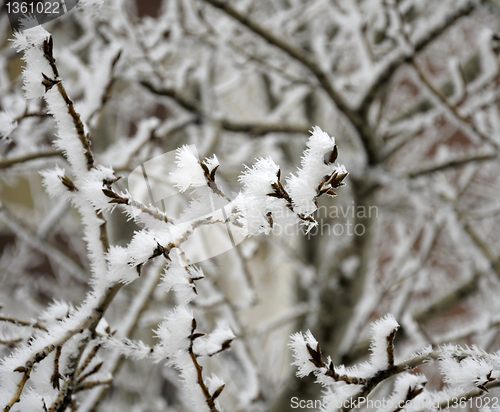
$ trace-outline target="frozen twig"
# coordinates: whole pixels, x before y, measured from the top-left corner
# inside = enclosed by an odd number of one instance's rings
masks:
[[[310,333],[292,335],[290,346],[294,351],[295,364],[298,368],[297,375],[303,377],[311,373],[315,375],[318,383],[334,389],[325,391],[323,402],[328,403],[345,412],[358,407],[362,407],[368,396],[379,384],[398,374],[404,389],[407,379],[419,381],[417,385],[410,385],[411,390],[406,395],[406,400],[412,400],[418,396],[422,406],[432,401],[432,397],[422,395],[426,381],[424,377],[411,375],[408,372],[426,363],[438,362],[449,384],[456,382],[453,391],[443,392],[447,398],[440,404],[439,409],[452,405],[457,397],[467,399],[480,396],[490,388],[497,387],[499,382],[494,375],[497,371],[497,356],[488,354],[474,347],[464,349],[458,346],[444,345],[433,350],[428,348],[399,363],[394,363],[393,342],[397,327],[394,318],[387,316],[372,325],[372,356],[369,364],[363,364],[348,369],[343,366],[335,367],[329,357],[325,362],[319,344]],[[474,388],[465,392],[462,388]],[[353,386],[353,390],[346,389]],[[395,400],[391,398],[385,401]],[[384,345],[386,352],[384,356]]]

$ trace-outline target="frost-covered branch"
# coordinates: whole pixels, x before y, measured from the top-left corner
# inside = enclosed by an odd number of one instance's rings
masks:
[[[202,0],[221,10],[231,17],[238,21],[243,25],[272,45],[275,46],[283,51],[306,68],[311,72],[339,110],[344,114],[357,130],[365,148],[370,164],[375,163],[378,156],[377,152],[371,131],[367,128],[364,120],[346,101],[334,87],[329,77],[309,54],[286,41],[286,40],[277,36],[248,17],[243,15],[228,2],[219,0]]]
[[[176,248],[184,258],[183,244],[203,226],[229,224],[241,230],[249,227],[248,233],[270,232],[276,224],[306,222],[309,228],[316,224],[312,215],[318,207],[316,199],[325,194],[335,197],[333,190],[342,186],[347,173],[344,166],[334,164],[338,155],[336,141],[318,128],[314,129],[298,172],[289,176],[285,184],[280,181],[280,168],[269,158],[260,160],[240,177],[245,186],[228,215],[222,218],[202,217],[176,229],[176,223],[164,213],[135,199],[127,193],[120,193],[113,186],[118,180],[111,169],[97,165],[83,124],[61,81],[53,52],[53,39],[41,27],[17,36],[17,46],[25,52],[26,70],[26,90],[32,94],[42,86],[38,93],[46,99],[49,111],[55,117],[59,130],[57,145],[70,164],[71,175],[60,168],[43,172],[44,183],[51,195],[69,199],[81,214],[90,254],[93,288],[81,306],[68,312],[67,316],[54,328],[43,329],[24,347],[2,364],[4,384],[8,373],[23,373],[13,395],[7,401],[4,412],[23,400],[26,386],[40,364],[46,365],[48,356],[54,354],[53,369],[50,380],[53,390],[50,411],[63,410],[72,405],[75,393],[111,383],[110,379],[101,379],[97,377],[103,363],[97,360],[97,353],[102,344],[112,346],[113,339],[91,344],[95,339],[105,312],[123,285],[139,278],[143,265],[160,256],[172,260],[171,253]],[[186,377],[185,387],[188,392],[203,396],[204,402],[211,411],[218,410],[215,402],[225,385],[215,375],[205,381],[198,357],[215,355],[228,348],[235,335],[228,329],[220,328],[205,337],[195,332],[196,324],[193,316],[187,323],[187,309],[179,306],[158,329],[160,344],[147,352],[158,360],[165,359]],[[186,146],[177,152],[177,170],[172,177],[180,191],[207,187],[224,202],[231,201],[218,186],[215,174],[220,164],[215,156],[200,162]],[[117,204],[133,217],[137,209],[146,228],[135,233],[127,247],[109,246],[103,213],[112,212]],[[164,280],[167,290],[174,289],[188,302],[196,295],[195,281],[202,279],[203,275],[189,268],[182,269],[173,262],[167,269]],[[190,325],[190,333],[179,337],[179,344],[187,338],[187,344],[172,349],[172,335],[178,326],[185,323]],[[35,381],[30,393],[34,394],[39,381]],[[282,220],[282,212],[286,210],[286,219]],[[53,77],[46,75],[49,67]],[[194,404],[200,406],[195,396]],[[184,354],[177,353],[180,348]]]
[[[413,59],[417,53],[421,52],[441,35],[449,29],[461,19],[473,13],[477,6],[476,2],[470,0],[460,7],[456,7],[449,15],[444,18],[437,24],[433,27],[429,28],[421,38],[414,40],[413,49],[413,53],[409,54],[402,53],[385,65],[383,69],[373,80],[370,86],[366,92],[360,104],[359,109],[361,113],[367,113],[380,91],[387,86],[387,83],[399,68]]]
[[[168,1],[80,0],[74,10],[43,27],[34,27],[15,35],[14,47],[23,52],[22,97],[18,56],[0,40],[0,150],[1,154],[0,303],[6,316],[0,317],[0,404],[4,409],[40,412],[76,409],[86,412],[108,409],[189,410],[290,410],[290,399],[349,400],[363,409],[362,396],[394,402],[379,412],[438,409],[455,396],[477,396],[498,384],[497,356],[484,353],[498,349],[498,277],[490,274],[499,271],[498,166],[491,146],[500,141],[498,10],[479,0],[324,1],[192,0]],[[285,346],[292,331],[311,329],[311,334],[293,336],[299,371],[308,369],[323,385],[294,378]],[[397,321],[387,316],[371,330],[373,355],[367,364],[344,367],[370,354],[369,321],[391,312],[402,322],[396,340]]]
[[[399,326],[391,314],[372,324],[371,356],[369,363],[357,365],[353,367],[334,366],[330,358],[324,360],[319,344],[309,331],[304,335],[300,333],[292,335],[290,345],[294,353],[295,364],[298,368],[297,376],[304,377],[313,373],[317,382],[326,388],[322,404],[326,409],[347,411],[353,408],[362,407],[368,396],[380,384],[395,375],[399,375],[390,397],[384,399],[384,405],[390,410],[402,405],[412,411],[431,408],[438,403],[438,409],[455,403],[457,397],[467,399],[480,396],[490,389],[499,385],[497,378],[500,377],[500,362],[497,354],[489,354],[475,347],[463,349],[459,346],[443,345],[437,349],[427,348],[398,363],[394,363],[394,337]],[[448,385],[445,389],[438,391],[426,391],[425,386],[427,381],[424,375],[409,373],[421,364],[436,362],[444,376],[444,380]]]

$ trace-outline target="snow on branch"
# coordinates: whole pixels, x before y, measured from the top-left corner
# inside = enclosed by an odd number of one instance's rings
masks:
[[[383,318],[377,321],[372,324],[372,331],[371,348],[372,354],[370,360],[372,366],[380,370],[389,368],[394,366],[394,340],[396,333],[399,328],[399,325],[392,315],[388,314]]]
[[[154,354],[158,360],[167,359],[169,364],[180,371],[183,387],[186,392],[186,397],[196,410],[208,410],[215,412],[220,410],[216,400],[223,390],[225,385],[223,381],[215,375],[205,381],[203,374],[203,368],[198,360],[199,356],[211,356],[229,347],[234,336],[230,330],[222,328],[215,331],[207,337],[202,333],[196,333],[197,323],[191,312],[184,307],[178,306],[160,325],[156,333],[160,341],[159,348]],[[201,337],[204,342],[197,343]]]
[[[316,223],[312,215],[318,206],[316,200],[323,195],[336,196],[333,190],[343,186],[347,171],[343,165],[334,165],[339,152],[334,139],[317,127],[313,129],[299,169],[282,184],[280,167],[270,158],[260,159],[239,177],[244,189],[232,202],[215,181],[219,163],[215,155],[200,161],[187,145],[177,150],[176,170],[168,177],[181,192],[191,189],[199,194],[184,213],[202,216],[182,225],[151,205],[146,205],[126,191],[119,190],[114,170],[98,164],[91,149],[90,136],[63,84],[56,62],[52,37],[41,26],[16,34],[15,47],[24,53],[25,68],[23,73],[25,93],[28,98],[44,97],[48,111],[55,119],[57,130],[56,148],[62,152],[69,165],[67,169],[60,167],[42,172],[43,184],[51,197],[69,200],[80,214],[90,262],[91,290],[81,305],[75,307],[62,303],[56,304],[40,315],[40,320],[25,325],[33,328],[32,335],[11,354],[0,362],[1,401],[6,412],[17,406],[33,411],[46,410],[53,412],[64,409],[74,403],[74,394],[112,383],[112,374],[100,372],[104,362],[98,355],[102,347],[133,359],[150,358],[164,362],[178,370],[188,399],[197,410],[219,411],[218,400],[226,384],[216,375],[204,376],[202,361],[229,349],[236,336],[230,327],[221,325],[207,335],[197,332],[197,322],[187,306],[197,295],[196,282],[205,279],[202,270],[191,265],[183,266],[170,254],[176,248],[182,253],[182,247],[200,228],[213,225],[230,225],[244,236],[271,231],[275,225],[304,223],[310,230]],[[168,315],[155,332],[160,342],[154,347],[125,337],[115,338],[104,318],[104,313],[123,286],[139,278],[144,267],[156,258],[164,258],[166,264],[161,283],[164,292],[174,291],[181,305]],[[110,245],[103,213],[113,213],[117,205],[129,217],[144,225],[144,229],[136,230],[126,246]],[[201,213],[213,201],[228,212],[219,218]],[[311,341],[306,351],[316,360],[315,366],[323,366],[319,346]],[[330,376],[347,382],[350,378],[332,371]],[[208,193],[200,191],[204,186],[210,189]]]
[[[301,161],[301,168],[298,169],[297,175],[291,175],[287,180],[287,188],[297,212],[309,216],[317,209],[316,198],[324,194],[331,196],[336,196],[334,190],[344,185],[343,181],[347,175],[347,171],[343,165],[334,165],[338,155],[338,148],[335,143],[335,139],[316,126],[313,129],[312,134],[307,144],[307,148]]]
[[[326,410],[348,410],[363,406],[368,396],[380,384],[397,374],[397,378],[390,395],[381,401],[382,411],[392,411],[396,410],[417,411],[453,405],[456,399],[468,399],[479,396],[500,385],[500,357],[498,353],[490,354],[474,346],[465,348],[454,345],[443,345],[436,349],[428,348],[414,354],[400,363],[394,363],[394,339],[399,326],[393,315],[387,315],[372,324],[372,355],[369,363],[363,363],[348,368],[343,365],[334,366],[329,356],[325,359],[319,344],[309,330],[304,334],[299,332],[291,336],[289,345],[293,352],[294,360],[293,365],[297,366],[297,376],[302,378],[312,373],[316,378],[316,382],[327,388],[321,403]],[[425,387],[428,379],[423,375],[410,372],[421,364],[437,362],[445,387],[438,391],[428,391]]]
[[[25,224],[3,204],[0,213],[16,244],[0,250],[0,259],[9,272],[25,276],[41,253],[56,270],[54,279],[38,275],[35,282],[11,280],[16,293],[79,282],[65,299],[78,299],[78,303],[57,302],[45,309],[47,288],[39,298],[20,300],[27,317],[7,312],[0,316],[0,359],[0,404],[5,411],[61,412],[67,409],[96,410],[109,385],[118,386],[111,399],[115,403],[126,383],[136,390],[133,374],[117,376],[121,364],[149,368],[152,361],[162,362],[145,398],[160,409],[183,406],[162,404],[165,384],[188,409],[216,411],[227,402],[231,410],[265,409],[289,396],[274,396],[285,381],[282,355],[289,323],[298,319],[324,333],[318,341],[311,332],[292,334],[290,345],[299,378],[312,374],[325,392],[324,402],[354,401],[328,410],[358,407],[367,396],[387,399],[387,411],[441,409],[454,399],[479,397],[500,384],[499,360],[489,351],[497,344],[497,322],[478,322],[455,336],[485,347],[437,346],[451,335],[437,340],[420,320],[434,320],[470,296],[467,314],[496,310],[496,279],[490,279],[490,270],[500,273],[496,229],[495,162],[499,146],[498,77],[499,38],[489,3],[476,0],[413,1],[297,1],[277,2],[205,0],[160,1],[151,16],[140,0],[130,11],[122,0],[80,0],[65,45],[55,43],[69,23],[52,24],[54,37],[40,26],[15,34],[14,48],[23,54],[23,84],[25,103],[16,84],[17,56],[0,50],[0,139],[5,148],[0,168],[6,178],[38,169],[47,194],[58,202],[37,232],[31,227],[52,204],[31,185],[35,211]],[[306,254],[281,240],[243,240],[249,236],[282,232],[283,226],[302,225],[311,237],[318,228],[319,197],[337,195],[349,172],[336,159],[340,156],[357,178],[347,199],[327,205],[326,222],[353,224],[364,232],[338,235],[336,223],[328,227],[336,235],[309,238]],[[168,172],[155,174],[154,181],[171,189],[178,199],[153,196],[149,186],[139,194],[121,180],[137,165],[138,179],[146,178],[147,162],[164,150],[172,150]],[[426,228],[446,202],[456,213],[427,249]],[[391,314],[373,323],[369,341],[355,342],[365,323],[382,309],[400,314],[405,335],[395,340],[399,324]],[[443,389],[435,391],[416,367],[433,361]],[[255,325],[254,318],[269,300],[277,311],[268,310],[265,329]],[[303,148],[298,143],[313,123],[327,124],[343,141],[314,126]],[[231,193],[222,178],[236,178],[243,162],[248,162],[239,178],[242,188]],[[452,279],[463,286],[436,301],[436,294]],[[468,259],[485,274],[464,282]],[[336,365],[349,358],[346,348],[352,349],[351,362],[366,354],[368,361],[354,366]],[[194,267],[189,248],[212,261]],[[261,276],[275,270],[281,275],[262,287]],[[225,257],[209,254],[226,240]],[[299,168],[283,162],[301,155]],[[491,299],[472,304],[475,292]],[[424,313],[410,313],[425,299]],[[202,158],[193,149],[194,143],[203,145]],[[290,275],[297,276],[297,289],[291,287]],[[436,193],[453,193],[453,198],[438,197]],[[365,213],[377,209],[376,221]],[[435,346],[415,353],[428,342]],[[413,242],[402,242],[412,232]],[[70,204],[78,213],[66,213]],[[10,299],[8,287],[1,296]]]
[[[185,145],[181,148],[177,149],[176,160],[177,169],[171,173],[172,178],[175,182],[175,186],[179,188],[180,192],[184,192],[189,188],[194,188],[207,185],[207,178],[209,182],[215,180],[215,173],[219,165],[218,159],[215,155],[211,158],[207,158],[203,163],[199,161],[195,153],[192,152],[190,147]]]
[[[245,204],[250,233],[269,232],[275,224],[284,225],[302,222],[310,231],[317,223],[311,215],[318,209],[317,198],[325,194],[332,197],[336,196],[334,190],[344,185],[344,180],[348,173],[343,165],[334,165],[338,155],[338,150],[334,139],[318,127],[314,127],[301,161],[301,166],[296,175],[292,174],[287,178],[284,187],[281,181],[281,170],[271,158],[260,158],[252,168],[248,168],[240,178],[244,186],[242,200]]]

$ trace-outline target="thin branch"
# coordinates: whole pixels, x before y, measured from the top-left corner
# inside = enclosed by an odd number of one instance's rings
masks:
[[[367,113],[371,105],[380,91],[387,87],[389,81],[397,70],[405,64],[411,61],[415,55],[422,51],[431,43],[461,19],[471,14],[477,6],[477,2],[471,1],[461,8],[455,8],[443,22],[430,29],[423,37],[414,41],[413,53],[409,55],[403,53],[389,63],[373,80],[371,85],[365,94],[359,106],[360,114]]]
[[[290,74],[286,72],[283,68],[275,66],[268,61],[264,58],[258,57],[252,54],[244,47],[240,46],[233,41],[229,43],[236,52],[243,54],[248,60],[254,61],[263,66],[266,71],[269,69],[275,72],[283,78],[287,80],[293,84],[303,84],[309,86],[315,86],[307,79],[301,78]]]
[[[190,338],[190,343],[188,351],[189,355],[196,370],[197,376],[197,382],[201,389],[205,398],[207,404],[211,412],[220,412],[215,405],[215,394],[221,394],[217,390],[212,396],[209,391],[209,390],[204,381],[202,372],[203,368],[198,362],[196,354],[193,351],[193,346],[194,340],[198,337],[202,336],[202,334],[194,334],[197,326],[196,321],[193,317],[192,322],[192,326]]]
[[[480,211],[475,211],[475,214],[472,214],[468,216],[468,220],[470,221],[475,220],[481,220],[485,219],[494,218],[500,215],[500,210],[499,208],[495,208],[493,209],[484,211],[478,210]]]
[[[130,151],[124,155],[124,159],[120,158],[118,163],[114,163],[114,169],[115,173],[124,172],[130,172],[136,167],[132,165],[132,159],[148,144],[155,140],[166,140],[176,133],[199,120],[197,115],[188,115],[178,120],[175,120],[170,124],[160,128],[160,126],[153,128],[149,134],[149,136],[141,140],[131,143]],[[107,149],[107,152],[113,153],[116,147],[112,146]],[[136,136],[133,140],[137,140]]]
[[[111,187],[106,189],[102,189],[104,195],[111,199],[109,203],[121,205],[127,205],[136,208],[142,212],[149,215],[154,218],[165,223],[168,223],[172,221],[166,214],[157,208],[153,206],[146,206],[141,202],[135,199],[128,195],[120,195],[114,191]]]
[[[136,296],[133,302],[129,307],[129,309],[125,315],[121,324],[117,331],[117,335],[126,339],[134,334],[138,326],[140,318],[148,306],[163,272],[164,264],[157,267],[152,267],[145,278],[145,282],[144,286]],[[124,363],[125,357],[118,354],[111,354],[114,356],[106,362],[106,366],[107,370],[112,376],[116,376]],[[110,386],[104,386],[92,396],[91,400],[85,409],[87,411],[95,411],[99,403],[106,395]]]
[[[368,27],[368,23],[365,19],[359,28],[359,36],[361,41],[362,49],[364,49],[365,54],[369,59],[372,64],[376,60],[367,34]],[[364,18],[361,5],[359,0],[355,0],[354,2],[356,10],[359,15],[359,18],[362,19]]]
[[[101,347],[103,345],[99,344],[98,345],[94,346],[87,356],[85,360],[78,369],[75,374],[75,377],[79,378],[79,382],[83,381],[85,379],[84,378],[80,376],[85,369],[90,363],[94,358]]]
[[[42,83],[45,87],[47,91],[56,86],[59,93],[67,107],[68,113],[71,117],[79,139],[83,147],[87,165],[87,169],[90,170],[94,167],[94,157],[91,148],[89,133],[85,134],[85,129],[80,117],[80,114],[75,110],[73,102],[68,95],[59,77],[59,73],[56,65],[56,61],[53,55],[53,39],[51,35],[49,38],[44,40],[43,47],[44,57],[52,68],[54,78],[53,79],[42,73],[44,79]],[[107,253],[109,249],[109,241],[106,227],[107,223],[102,213],[100,212],[96,212],[97,217],[103,222],[100,225],[100,239],[104,253]],[[115,60],[116,63],[118,56]]]
[[[22,342],[22,338],[17,338],[19,339],[7,340],[1,340],[0,338],[0,344],[6,345],[7,346],[12,347],[16,344]]]
[[[463,350],[459,349],[450,353],[450,349],[442,348],[416,355],[396,365],[390,363],[390,354],[388,349],[389,361],[389,365],[386,369],[377,371],[370,378],[362,378],[346,375],[340,375],[336,372],[331,359],[327,365],[323,360],[320,347],[313,348],[308,344],[306,344],[310,357],[309,361],[315,365],[317,374],[323,375],[331,378],[337,382],[341,381],[351,385],[363,385],[358,393],[352,397],[350,402],[345,402],[342,411],[346,412],[366,401],[367,396],[382,382],[394,376],[404,372],[412,370],[421,365],[438,360],[444,355],[461,356],[467,356],[471,354],[471,350]],[[500,380],[493,380],[483,385],[487,388],[492,388],[500,385]],[[479,396],[485,392],[481,389],[470,393],[472,397]],[[395,330],[387,339],[388,343],[393,341]]]
[[[294,46],[282,38],[277,36],[259,24],[248,17],[242,14],[232,6],[230,2],[221,0],[202,0],[221,10],[229,16],[233,18],[270,44],[282,50],[296,61],[309,70],[316,78],[318,82],[328,95],[332,101],[356,129],[362,142],[366,152],[369,164],[376,164],[378,157],[377,150],[372,131],[369,126],[364,117],[350,107],[344,99],[333,86],[327,75],[310,55],[303,50]]]
[[[437,360],[445,353],[440,349],[427,353],[413,357],[385,370],[377,372],[373,377],[369,378],[359,393],[353,398],[348,407],[344,407],[341,411],[345,412],[351,410],[351,407],[364,401],[367,397],[378,385],[378,384],[387,379],[400,373],[414,369],[423,364]]]
[[[222,119],[220,122],[223,129],[233,132],[242,132],[251,134],[255,137],[260,137],[270,133],[300,134],[305,135],[309,134],[309,129],[307,126],[278,123],[274,124],[270,123],[241,123],[226,119]]]
[[[409,61],[416,71],[420,80],[425,86],[447,111],[458,123],[472,134],[478,137],[485,142],[490,144],[497,149],[500,149],[500,145],[489,136],[478,130],[474,124],[460,114],[456,105],[452,105],[444,94],[434,86],[417,61],[414,45],[404,28],[404,18],[398,5],[394,4],[394,9],[399,23],[401,36],[402,35],[405,46],[413,51],[412,56]]]
[[[244,255],[239,244],[237,244],[234,248],[240,262],[242,269],[247,285],[250,290],[251,294],[251,300],[250,304],[253,305],[257,304],[256,297],[256,293],[254,280],[248,264],[248,259]]]
[[[48,330],[46,327],[42,325],[37,322],[33,323],[26,321],[20,320],[18,319],[5,316],[0,316],[0,322],[6,322],[11,323],[17,326],[22,326],[29,327],[41,330],[47,332]]]
[[[111,66],[109,72],[109,79],[107,84],[101,97],[100,105],[89,117],[88,122],[90,123],[94,116],[95,116],[99,113],[101,113],[104,107],[109,99],[111,95],[111,89],[116,79],[114,75],[115,68],[117,63],[121,56],[122,51],[120,50],[115,57],[111,63]]]
[[[443,163],[408,173],[408,177],[413,178],[423,176],[437,172],[455,168],[463,166],[472,163],[493,160],[497,159],[499,155],[496,153],[491,154],[478,155],[451,160]]]
[[[472,241],[476,246],[482,253],[490,263],[490,266],[500,280],[500,258],[494,253],[489,244],[482,239],[474,227],[470,225],[464,213],[460,208],[457,201],[453,201],[442,196],[441,197],[453,206],[459,222],[461,222],[463,228],[466,233]]]
[[[435,229],[429,242],[426,248],[421,255],[419,259],[418,266],[414,269],[411,272],[407,278],[412,278],[414,282],[410,283],[404,292],[404,299],[401,300],[402,304],[397,313],[395,314],[399,317],[403,317],[411,301],[415,291],[415,286],[418,280],[418,275],[429,260],[435,248],[438,239],[442,231],[444,226],[443,224],[439,224]]]
[[[92,389],[98,386],[106,386],[111,384],[113,380],[111,379],[107,379],[109,380],[101,381],[91,381],[85,382],[77,387],[73,393],[77,393],[81,391],[88,390]]]
[[[63,378],[59,372],[59,363],[62,351],[62,346],[57,346],[54,361],[54,372],[51,378],[51,382],[53,386],[54,389],[58,389],[58,391],[60,387],[59,384],[59,380]]]
[[[444,335],[438,336],[435,340],[435,345],[443,345],[448,344],[451,342],[462,342],[476,335],[486,332],[492,331],[500,327],[500,319],[495,320],[491,319],[487,324],[479,322],[473,324],[457,333],[453,334],[453,332],[448,333]],[[485,351],[489,352],[489,349],[485,347]]]
[[[220,119],[219,121],[222,128],[226,131],[240,133],[249,133],[256,137],[260,137],[270,133],[305,134],[309,133],[308,127],[300,125],[291,125],[280,123],[263,123],[247,122],[243,123],[227,119]],[[157,87],[148,81],[143,80],[140,84],[156,95],[168,97],[176,101],[183,108],[201,118],[204,116],[201,106],[175,90],[173,88]]]
[[[396,328],[388,335],[386,339],[387,347],[388,362],[389,368],[395,367],[394,366],[394,341],[396,333],[398,329],[399,328]]]
[[[222,303],[226,305],[230,312],[233,320],[237,327],[238,331],[237,335],[239,340],[242,344],[242,348],[246,352],[245,356],[250,362],[254,368],[254,372],[257,377],[257,387],[254,392],[255,394],[252,398],[252,402],[259,400],[266,400],[266,395],[262,388],[265,387],[264,377],[260,371],[258,365],[259,365],[258,358],[255,353],[247,328],[240,312],[240,308],[230,300],[230,298],[225,293]],[[217,289],[217,284],[215,284],[215,285]],[[219,305],[218,301],[216,305]]]
[[[418,76],[421,81],[426,87],[437,99],[446,110],[446,112],[452,116],[458,123],[472,134],[476,136],[483,141],[490,144],[498,150],[500,150],[500,144],[498,143],[489,136],[480,131],[475,125],[460,114],[456,106],[452,105],[447,99],[431,82],[414,57],[410,62],[415,69]]]
[[[91,370],[84,374],[78,379],[78,383],[80,384],[86,380],[89,376],[93,375],[98,372],[101,368],[103,364],[103,362],[100,362]]]
[[[48,157],[62,156],[63,152],[60,150],[51,150],[49,151],[45,151],[11,158],[0,160],[0,170],[8,168],[17,164]]]
[[[15,370],[23,373],[23,377],[18,385],[18,389],[10,402],[4,407],[4,412],[8,412],[15,403],[19,402],[22,392],[26,384],[35,365],[45,359],[51,353],[59,347],[63,345],[72,337],[88,330],[91,335],[94,332],[97,325],[102,318],[106,310],[114,297],[123,285],[120,284],[110,286],[103,291],[97,302],[97,305],[91,309],[91,314],[85,317],[72,328],[68,330],[61,336],[54,341],[35,353],[26,361],[25,365]],[[65,383],[61,392],[69,389],[66,387],[72,379],[68,379]],[[85,303],[79,311],[83,311],[87,308]],[[95,301],[91,300],[86,303],[91,304]],[[60,403],[60,398],[56,401]]]
[[[42,253],[66,270],[75,275],[77,279],[87,281],[88,277],[85,269],[78,263],[74,261],[65,253],[55,246],[48,242],[44,239],[40,238],[37,234],[32,232],[23,222],[19,221],[13,213],[3,205],[0,202],[0,217],[10,229],[13,233],[29,245],[34,249]]]
[[[479,280],[484,274],[477,272],[468,280],[449,292],[438,300],[414,315],[413,318],[419,325],[423,325],[441,315],[452,309],[458,304],[468,297],[477,292],[479,287]],[[369,350],[370,344],[370,340],[364,340],[351,347],[349,352],[342,356],[342,363],[350,363],[360,358]],[[400,339],[407,337],[405,329],[401,328],[399,332]]]
[[[244,63],[234,62],[240,67],[246,66],[248,59],[256,62],[267,70],[269,69],[278,74],[290,82],[296,84],[304,84],[310,86],[314,86],[306,79],[292,75],[286,72],[284,68],[275,66],[264,58],[261,58],[249,52],[248,48],[240,45],[233,40],[229,40],[228,43],[236,53],[243,55],[247,59]],[[218,47],[216,42],[208,36],[208,34],[214,37],[218,37],[218,34],[206,19],[201,10],[198,10],[198,17],[200,17],[202,23],[208,32],[201,36],[197,33],[191,32],[188,28],[184,27],[183,28],[186,35],[195,37],[199,41],[201,41],[213,49]]]
[[[58,396],[50,408],[48,412],[55,412],[64,411],[71,402],[71,397],[73,392],[71,384],[71,380],[69,377],[64,383],[62,388]]]
[[[418,136],[421,133],[425,130],[425,126],[421,125],[418,129],[400,137],[395,143],[390,145],[390,146],[381,156],[381,162],[384,163],[390,159],[401,149],[408,143],[415,140]],[[400,133],[395,133],[398,134]]]
[[[169,97],[173,99],[181,106],[188,111],[192,113],[200,115],[201,113],[201,109],[198,104],[190,100],[179,92],[172,88],[164,87],[157,87],[152,83],[146,80],[141,80],[140,84],[151,92],[157,95]]]
[[[52,69],[54,79],[50,78],[42,73],[44,79],[42,83],[46,88],[46,90],[51,89],[55,84],[59,93],[65,102],[70,116],[71,116],[79,139],[82,144],[87,162],[87,166],[89,170],[94,166],[94,158],[90,146],[88,134],[85,134],[85,130],[79,114],[75,111],[73,102],[69,97],[60,79],[55,59],[53,55],[53,40],[51,35],[49,38],[44,41],[43,47],[44,57],[48,62]]]
[[[12,407],[15,403],[19,402],[21,394],[27,381],[29,380],[32,368],[30,368],[22,371],[24,372],[21,382],[18,384],[17,391],[12,400],[8,403],[4,409],[4,412],[9,412]],[[21,369],[17,371],[21,372]]]
[[[464,300],[464,299],[477,291],[479,287],[479,280],[484,274],[477,272],[468,280],[451,291],[441,298],[413,316],[413,319],[417,322],[421,324],[427,323],[432,319],[448,311]]]
[[[24,113],[16,118],[15,117],[14,122],[18,122],[24,119],[32,117],[38,117],[42,118],[51,117],[51,114],[47,113],[39,112],[28,112],[28,109],[26,109],[25,113]]]

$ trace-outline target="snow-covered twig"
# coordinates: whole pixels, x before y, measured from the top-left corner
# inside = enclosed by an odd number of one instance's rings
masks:
[[[299,333],[292,335],[289,345],[293,351],[295,360],[294,364],[298,367],[297,376],[303,377],[313,373],[316,378],[316,382],[327,388],[322,404],[327,408],[345,411],[358,407],[362,407],[368,396],[381,383],[393,376],[399,375],[392,396],[384,400],[386,405],[410,405],[410,410],[425,409],[440,399],[440,408],[454,403],[457,397],[467,399],[480,396],[490,389],[499,386],[500,366],[498,354],[488,354],[476,347],[464,348],[459,346],[443,345],[436,349],[427,348],[398,363],[394,363],[394,338],[399,325],[390,314],[372,324],[371,362],[348,368],[342,365],[334,366],[330,358],[324,359],[319,344],[309,330],[305,335]],[[437,362],[449,387],[441,392],[429,392],[424,389],[426,381],[424,376],[407,373],[425,363]]]

